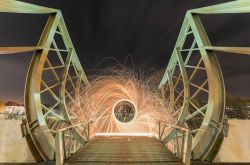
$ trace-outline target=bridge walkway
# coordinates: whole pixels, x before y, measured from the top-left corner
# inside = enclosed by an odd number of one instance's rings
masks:
[[[67,164],[166,164],[183,165],[182,160],[180,159],[171,152],[158,140],[154,137],[138,136],[95,136],[89,143],[85,145],[81,148],[64,163]]]

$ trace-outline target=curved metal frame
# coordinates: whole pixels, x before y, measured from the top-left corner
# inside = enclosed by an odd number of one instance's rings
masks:
[[[37,46],[27,47],[0,47],[1,54],[5,54],[25,52],[34,52],[28,72],[25,91],[25,102],[27,121],[26,128],[40,156],[44,160],[54,160],[55,144],[55,137],[51,132],[51,130],[56,130],[65,125],[72,125],[72,121],[67,111],[67,105],[66,98],[74,99],[78,96],[73,92],[77,92],[75,88],[77,86],[87,87],[89,83],[83,70],[76,53],[69,35],[61,13],[59,10],[26,3],[13,0],[2,0],[0,3],[0,12],[33,14],[50,14]],[[78,129],[73,128],[75,132],[74,135],[81,143],[86,143],[88,135],[84,137],[79,133]],[[51,52],[55,52],[57,57],[60,61],[60,65],[55,65],[47,56],[52,56]],[[56,34],[60,37],[65,47],[64,49],[59,48],[56,42]],[[42,78],[44,73],[50,71],[50,78],[54,78],[51,80],[46,80]],[[74,90],[68,92],[67,84],[71,84],[71,90],[74,86]],[[69,70],[70,66],[74,71],[74,77],[71,76]],[[51,98],[44,101],[42,97],[45,94]],[[47,119],[49,115],[49,118],[55,120],[51,123]],[[53,81],[53,85],[49,85],[50,81]],[[51,99],[55,102],[53,105]],[[52,104],[46,104],[46,101]]]
[[[246,0],[237,0],[239,1],[230,2],[222,4],[191,10],[187,12],[178,38],[173,52],[165,73],[159,87],[162,91],[164,102],[170,105],[168,108],[173,111],[179,110],[179,116],[176,122],[177,125],[185,126],[190,129],[193,137],[192,149],[193,159],[205,160],[209,160],[213,159],[210,155],[216,147],[215,144],[222,131],[224,114],[225,100],[225,88],[222,73],[217,58],[214,52],[217,51],[244,54],[250,54],[249,48],[243,47],[222,47],[212,46],[199,18],[199,14],[216,14],[239,13],[250,13],[250,3]],[[193,98],[197,97],[202,91],[208,94],[208,98],[206,104],[201,107],[193,103]],[[199,85],[194,84],[192,80],[197,74],[198,70],[204,70],[203,76],[206,75],[206,80]],[[197,115],[201,115],[202,122],[200,126],[196,127],[196,129],[192,128],[187,122],[192,119]],[[193,58],[194,54],[200,54],[200,59],[197,65],[192,66],[187,63]],[[185,49],[183,47],[188,35],[193,35],[194,39],[189,48]],[[187,70],[191,68],[194,70],[190,76],[187,76]],[[163,141],[172,137],[175,132],[171,132]],[[181,73],[177,77],[173,74],[179,69]],[[177,85],[180,81],[182,84],[182,89],[177,89]],[[178,103],[182,103],[182,107],[176,108]],[[181,55],[186,51],[188,52],[187,56]],[[175,84],[173,83],[173,79],[177,79]],[[193,106],[195,111],[190,112]],[[191,88],[194,92],[190,95]],[[176,97],[176,92],[179,93]]]
[[[186,126],[193,134],[193,143],[192,148],[193,154],[193,158],[196,159],[204,160],[211,149],[222,129],[222,122],[224,111],[224,84],[221,71],[215,54],[211,51],[207,51],[203,46],[211,46],[203,27],[197,15],[193,15],[192,12],[187,12],[183,25],[174,50],[166,72],[163,78],[160,86],[165,86],[170,77],[175,77],[174,73],[177,68],[181,72],[177,78],[176,85],[169,87],[175,90],[178,83],[182,82],[183,89],[178,89],[180,94],[175,97],[174,102],[169,104],[177,104],[181,100],[182,105],[179,109],[180,113],[176,124]],[[205,105],[200,106],[193,103],[193,98],[203,91],[206,91],[208,95],[208,99]],[[200,69],[205,71],[204,75],[207,75],[207,79],[199,85],[194,84],[191,80],[198,76],[196,71]],[[187,36],[194,34],[194,40],[190,48],[184,50],[183,46],[186,40]],[[200,120],[202,120],[201,125],[194,123],[197,127],[191,127],[187,122],[200,114],[201,114]],[[187,64],[192,58],[192,56],[196,56],[200,53],[200,58],[198,63],[195,67]],[[192,74],[188,75],[187,72],[187,67],[192,67],[193,69]],[[182,52],[188,51],[187,57],[183,57]],[[194,107],[195,111],[190,112],[190,107]],[[190,90],[196,91],[191,95]],[[204,87],[208,83],[208,90]],[[204,68],[200,66],[204,62]],[[172,89],[172,95],[175,95]],[[196,42],[198,47],[195,48]],[[194,53],[194,51],[198,51],[198,53]],[[168,136],[172,136],[171,132]],[[180,98],[182,94],[182,101]],[[184,58],[186,58],[184,63]],[[170,72],[171,74],[167,76]]]
[[[80,79],[84,86],[88,85],[88,81],[80,64],[73,46],[68,33],[63,19],[59,10],[56,14],[52,14],[49,18],[44,31],[41,37],[40,41],[38,45],[42,47],[47,47],[40,52],[35,52],[34,57],[31,62],[31,66],[29,69],[26,85],[26,93],[25,97],[26,113],[30,115],[27,116],[36,116],[37,119],[30,120],[27,117],[27,123],[31,123],[34,121],[38,121],[39,125],[36,130],[40,130],[38,135],[35,128],[31,131],[30,124],[27,125],[29,129],[32,137],[38,141],[34,140],[35,144],[41,145],[37,148],[44,160],[54,160],[55,141],[55,137],[47,129],[58,129],[58,126],[51,128],[49,128],[48,124],[45,119],[45,115],[49,114],[56,118],[56,122],[61,122],[62,124],[56,124],[61,125],[66,123],[70,126],[72,123],[70,117],[67,112],[67,105],[65,100],[67,96],[73,100],[74,99],[71,92],[66,90],[66,83],[70,82],[74,88],[74,85],[73,79]],[[60,52],[64,51],[68,52],[67,56],[66,61],[61,64],[64,69],[63,71],[63,75],[58,75],[54,68],[58,66],[53,66],[49,61],[47,57],[50,50],[55,51],[59,57],[62,56]],[[42,75],[44,71],[46,61],[49,65],[51,71],[56,79],[55,85],[48,86],[46,81],[42,79]],[[52,95],[56,102],[54,105],[47,106],[42,103],[41,94],[44,91]],[[66,47],[66,50],[61,50],[57,48],[56,44],[54,44],[54,35],[57,33],[62,36],[64,43]],[[71,77],[69,73],[69,68],[71,64],[77,74],[75,78]],[[63,115],[59,115],[53,112],[60,103],[59,109],[60,109]],[[85,139],[75,130],[77,133],[79,141],[84,143],[88,140]],[[53,92],[52,88],[58,85],[61,91],[58,93]],[[51,45],[53,43],[55,50],[52,50]],[[44,90],[41,89],[41,85],[45,86]],[[42,137],[47,138],[47,140],[41,139]],[[56,31],[58,27],[60,31]],[[35,113],[36,115],[31,114]]]

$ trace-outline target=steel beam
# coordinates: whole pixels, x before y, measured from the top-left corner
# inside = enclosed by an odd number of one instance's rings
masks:
[[[19,13],[36,14],[46,14],[57,13],[59,10],[51,8],[45,7],[40,6],[27,3],[19,1],[13,0],[1,0],[0,3],[0,12],[13,13]]]

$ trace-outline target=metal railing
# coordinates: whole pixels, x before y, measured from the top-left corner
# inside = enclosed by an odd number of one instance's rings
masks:
[[[191,159],[192,140],[192,136],[190,131],[186,128],[175,125],[168,124],[164,122],[159,122],[159,137],[158,137],[160,141],[169,148],[171,152],[172,152],[181,159],[185,165],[190,165]]]
[[[185,165],[189,165],[191,160],[191,156],[192,140],[191,132],[186,128],[175,125],[168,124],[164,122],[159,122],[159,140],[170,149],[171,153],[172,152],[181,159]],[[84,140],[87,144],[90,138],[90,125],[96,120],[91,120],[86,122],[72,125],[62,128],[58,130],[50,130],[54,135],[55,133],[55,149],[56,161],[56,165],[62,165],[67,158],[68,158],[80,148],[81,144],[81,143],[77,137],[75,131],[77,127],[81,127],[82,129],[81,133],[85,136]]]
[[[58,130],[48,130],[51,132],[55,135],[55,147],[56,161],[56,165],[62,165],[66,159],[67,159],[80,148],[81,144],[86,143],[92,138],[91,136],[93,135],[93,131],[90,132],[90,125],[94,123],[95,122],[99,122],[99,120],[110,116],[110,115],[106,116],[97,117],[86,122],[76,124],[67,126],[62,128]]]
[[[56,165],[62,165],[67,158],[68,158],[79,149],[83,140],[86,144],[89,141],[90,137],[90,126],[93,121],[92,120],[86,122],[72,125],[62,128],[58,130],[50,130],[54,135],[55,133],[55,149],[56,161]],[[80,137],[78,137],[75,131],[76,131],[77,127],[81,127],[82,131],[81,130],[82,135],[86,138]],[[78,139],[81,138],[83,139]]]

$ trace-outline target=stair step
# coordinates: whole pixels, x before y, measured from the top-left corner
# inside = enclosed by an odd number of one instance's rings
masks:
[[[166,148],[160,141],[153,137],[147,137],[119,136],[98,136],[93,138],[89,143],[82,147],[65,162],[67,164],[83,164],[81,163],[88,164],[165,164],[169,163],[178,165],[183,164],[181,160]]]

